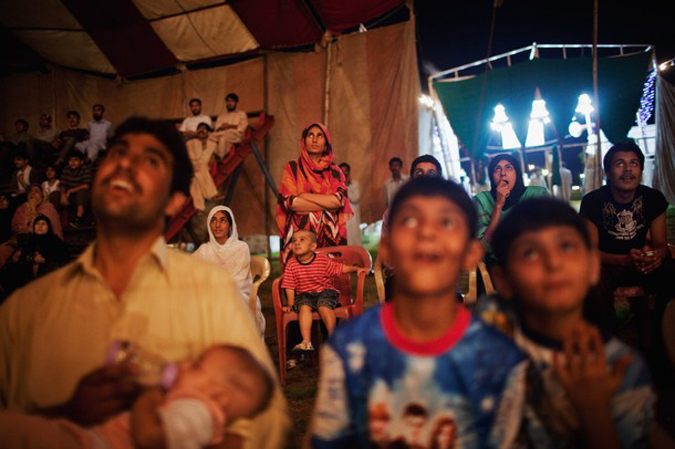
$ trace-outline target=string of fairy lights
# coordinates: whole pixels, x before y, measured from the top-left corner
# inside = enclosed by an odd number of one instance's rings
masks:
[[[649,120],[653,115],[655,95],[655,83],[657,72],[656,70],[651,70],[648,75],[643,88],[643,93],[640,102],[640,108],[638,112],[636,121],[638,125],[643,127],[647,125]]]

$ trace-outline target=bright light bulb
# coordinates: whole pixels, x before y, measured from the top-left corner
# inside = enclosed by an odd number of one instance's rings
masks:
[[[545,177],[549,175],[549,171],[547,169],[543,169],[542,171],[542,175]]]
[[[548,117],[549,113],[546,108],[546,104],[545,100],[541,99],[533,100],[533,105],[531,115],[531,119],[544,119]]]
[[[575,110],[576,112],[584,114],[584,115],[592,113],[594,109],[592,105],[591,99],[589,95],[584,93],[579,96],[578,104]]]
[[[579,138],[583,132],[583,126],[575,120],[575,121],[571,122],[568,129],[571,136],[575,138]]]
[[[542,121],[533,119],[529,123],[528,132],[525,145],[528,147],[535,147],[544,145],[545,141],[544,136],[544,125]]]
[[[502,145],[504,149],[516,149],[522,147],[516,135],[511,123],[506,123],[502,128],[501,132],[502,136]]]
[[[505,107],[501,104],[497,104],[494,109],[495,114],[491,123],[490,126],[492,130],[501,134],[502,140],[502,147],[505,149],[516,149],[521,147],[520,143],[516,135],[512,125],[509,121],[507,114],[506,116]]]
[[[434,101],[430,96],[422,94],[418,99],[420,103],[421,104],[426,107],[430,109],[434,108]]]
[[[508,122],[508,118],[505,112],[505,107],[501,104],[497,104],[494,109],[495,113],[494,117],[492,121],[496,124],[503,124],[507,122]]]

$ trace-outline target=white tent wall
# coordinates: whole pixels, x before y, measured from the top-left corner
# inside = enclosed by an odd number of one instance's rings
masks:
[[[278,184],[286,162],[299,156],[301,131],[308,123],[323,121],[327,50],[317,53],[270,53],[264,58],[217,68],[189,71],[159,78],[122,83],[56,67],[49,74],[33,73],[17,74],[0,79],[0,125],[4,136],[14,134],[14,120],[24,118],[30,122],[32,132],[37,131],[39,115],[43,112],[51,113],[58,128],[67,129],[66,112],[74,108],[81,113],[84,127],[90,118],[92,105],[99,102],[106,106],[106,118],[117,124],[133,114],[172,119],[189,115],[188,100],[193,97],[202,98],[204,113],[215,115],[224,110],[224,96],[234,90],[240,97],[239,109],[247,111],[264,110],[275,117],[275,124],[267,140],[270,171]],[[384,210],[382,186],[389,175],[387,161],[395,155],[401,157],[407,168],[418,152],[417,121],[417,100],[419,86],[413,21],[387,27],[338,37],[332,45],[330,67],[330,103],[327,123],[333,138],[336,163],[345,161],[351,164],[354,178],[361,183],[363,195],[361,206],[363,220],[371,222],[380,218]],[[236,216],[241,235],[264,233],[264,179],[252,155],[246,161],[231,204]],[[277,199],[270,196],[270,211],[273,217]],[[271,234],[278,232],[272,220]]]
[[[654,163],[654,169],[653,186],[664,194],[666,198],[671,204],[675,204],[675,157],[673,156],[675,152],[675,87],[667,81],[662,76],[657,76],[656,111],[656,155]]]

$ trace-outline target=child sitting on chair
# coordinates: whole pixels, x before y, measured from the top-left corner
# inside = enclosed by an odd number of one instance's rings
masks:
[[[282,311],[287,312],[293,311],[298,313],[302,342],[293,347],[293,351],[310,351],[314,349],[311,342],[312,311],[317,311],[325,325],[328,333],[331,334],[335,326],[336,318],[333,310],[340,305],[338,300],[340,294],[335,286],[334,281],[340,274],[356,272],[369,272],[367,268],[347,265],[332,261],[327,255],[314,253],[317,247],[317,239],[314,233],[305,230],[295,231],[291,241],[291,249],[295,257],[291,257],[285,268],[281,288],[285,290],[288,304]]]
[[[185,361],[180,364],[178,374],[174,384],[166,393],[157,388],[147,390],[135,402],[131,411],[115,416],[103,424],[87,429],[62,419],[56,420],[12,412],[0,412],[0,435],[4,441],[0,446],[33,449],[48,447],[115,448],[197,448],[222,442],[225,427],[240,418],[251,418],[265,410],[270,402],[274,388],[273,380],[264,367],[242,348],[226,345],[218,345],[208,349],[195,361]]]

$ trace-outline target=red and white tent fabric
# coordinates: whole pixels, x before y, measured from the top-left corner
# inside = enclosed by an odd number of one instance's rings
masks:
[[[93,103],[105,104],[105,117],[116,126],[132,114],[176,120],[189,115],[188,99],[201,98],[204,114],[219,115],[225,108],[225,94],[236,91],[240,98],[238,109],[249,112],[264,110],[275,117],[275,125],[265,142],[266,162],[275,180],[279,183],[286,162],[299,156],[301,129],[312,122],[325,122],[333,137],[337,162],[350,162],[353,176],[361,185],[361,209],[363,221],[372,222],[381,218],[384,207],[382,184],[390,176],[387,161],[394,156],[403,158],[406,170],[418,151],[418,77],[414,14],[397,8],[411,8],[412,1],[390,0],[241,0],[224,3],[210,0],[32,0],[28,2],[5,2],[0,10],[0,39],[19,39],[49,63],[47,70],[14,70],[0,78],[0,136],[12,137],[16,119],[28,120],[30,133],[37,131],[39,114],[51,113],[56,128],[66,129],[66,111],[79,110],[84,126],[89,120]],[[266,197],[264,179],[253,157],[247,159],[231,204],[237,215],[241,236],[277,231],[265,228],[265,213],[274,214],[275,198]],[[392,11],[407,17],[390,26],[374,27]],[[368,32],[356,32],[363,22]]]
[[[49,62],[65,67],[103,74],[127,77],[153,73],[186,64],[205,61],[262,50],[291,48],[319,42],[326,29],[336,35],[406,4],[404,0],[234,0],[230,1],[204,0],[33,0],[25,2],[4,2],[0,12],[0,24]]]

